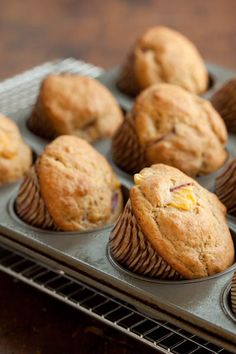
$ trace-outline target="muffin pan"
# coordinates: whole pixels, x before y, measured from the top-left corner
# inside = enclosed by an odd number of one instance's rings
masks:
[[[15,215],[14,202],[20,182],[0,188],[0,232],[3,236],[23,245],[37,253],[53,259],[77,270],[85,275],[95,280],[98,288],[105,284],[112,295],[114,290],[122,296],[127,295],[131,302],[135,298],[149,314],[154,315],[156,311],[176,320],[189,324],[190,328],[199,328],[211,334],[213,341],[215,337],[226,347],[231,343],[230,347],[236,354],[236,323],[222,305],[222,292],[229,282],[236,268],[236,264],[224,272],[212,277],[191,281],[158,281],[135,275],[125,270],[113,261],[110,255],[107,246],[108,239],[112,226],[107,226],[91,232],[51,232],[35,228],[24,223]],[[40,153],[48,142],[36,136],[27,129],[26,122],[36,98],[40,82],[44,76],[51,72],[73,72],[96,77],[110,89],[125,110],[129,110],[132,105],[132,100],[119,92],[115,84],[118,68],[105,72],[91,66],[86,66],[75,60],[67,59],[67,60],[48,63],[0,84],[0,111],[6,114],[17,122],[26,141],[32,148],[36,154]],[[213,82],[211,89],[203,96],[209,98],[216,88],[236,74],[236,72],[212,65],[208,65],[209,72]],[[108,158],[124,187],[128,189],[132,186],[132,177],[127,174],[114,165],[111,158],[109,140],[98,141],[94,146],[104,155]],[[213,190],[215,177],[220,173],[220,170],[206,177],[201,177],[197,180],[208,189]],[[236,155],[236,137],[231,135],[227,148],[231,157]],[[236,219],[230,216],[227,220],[233,236],[236,231]]]

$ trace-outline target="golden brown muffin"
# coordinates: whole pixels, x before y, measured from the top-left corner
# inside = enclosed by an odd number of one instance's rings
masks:
[[[9,183],[14,182],[23,177],[26,172],[30,167],[32,163],[32,154],[31,150],[24,142],[20,134],[19,130],[17,126],[13,121],[6,117],[0,114],[0,186]]]
[[[164,163],[178,168],[190,176],[205,175],[216,170],[224,164],[227,154],[224,148],[227,141],[227,132],[223,121],[220,116],[208,101],[190,93],[180,87],[168,84],[156,84],[142,92],[137,98],[130,114],[118,130],[113,139],[112,146],[112,153],[114,161],[119,167],[129,173],[133,173],[138,172],[141,168],[157,163]]]
[[[223,271],[234,263],[234,246],[225,218],[225,208],[214,194],[201,187],[198,183],[177,169],[163,164],[157,164],[143,170],[134,177],[135,185],[130,191],[130,198],[123,213],[118,220],[110,236],[110,247],[113,257],[125,267],[137,273],[144,274],[157,278],[170,279],[179,279],[184,278],[189,279],[206,277]]]
[[[115,99],[111,94],[104,86],[94,79],[77,75],[67,74],[61,74],[59,75],[49,75],[43,80],[35,107],[28,121],[29,129],[38,135],[49,139],[54,138],[60,135],[74,135],[85,139],[90,142],[98,139],[112,136],[123,120],[123,114]]]
[[[129,55],[127,60],[121,70],[118,80],[118,86],[121,91],[131,96],[135,96],[148,87],[154,84],[163,82],[177,85],[195,94],[199,94],[207,90],[208,86],[208,74],[202,58],[194,45],[185,37],[181,34],[167,27],[154,27],[147,30],[137,41],[132,51]]]
[[[236,315],[236,273],[235,271],[231,282],[230,299],[231,304],[231,308],[234,314]]]
[[[236,216],[236,158],[231,161],[230,161],[225,169],[222,173],[222,174],[217,177],[215,183],[215,192],[218,197],[221,201],[226,207],[229,214]]]
[[[61,136],[56,139],[50,144],[46,148],[24,180],[18,193],[16,201],[16,211],[20,218],[31,225],[47,229],[54,229],[64,231],[84,230],[96,228],[112,222],[115,220],[122,209],[122,195],[119,183],[106,159],[90,145],[84,140],[77,137],[69,136]]]
[[[224,120],[228,130],[229,131],[233,133],[236,133],[236,78],[234,78],[221,87],[216,93],[212,96],[211,101],[216,110],[218,111]]]

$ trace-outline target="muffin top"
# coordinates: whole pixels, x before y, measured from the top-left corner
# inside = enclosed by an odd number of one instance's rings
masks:
[[[159,26],[148,29],[137,41],[131,55],[128,60],[128,63],[123,67],[127,72],[127,65],[131,67],[133,78],[137,84],[139,92],[153,84],[162,82],[174,84],[180,86],[193,93],[199,94],[207,90],[208,84],[208,76],[206,68],[200,55],[193,43],[184,36],[178,32],[166,27]]]
[[[209,102],[177,86],[168,84],[156,84],[142,92],[138,97],[131,112],[131,118],[134,120],[136,132],[139,140],[145,151],[145,156],[148,164],[163,163],[176,167],[191,176],[207,174],[219,168],[224,162],[227,156],[224,146],[227,141],[227,133],[226,128],[222,119]]]
[[[85,141],[79,138],[70,136],[60,136],[47,146],[38,160],[36,167],[39,181],[40,191],[49,213],[60,230],[77,230],[90,229],[101,226],[109,220],[112,210],[112,196],[114,191],[119,187],[119,183],[116,179],[110,166],[104,157]]]
[[[0,185],[7,183],[13,182],[22,177],[27,170],[30,166],[32,162],[32,154],[30,149],[24,142],[20,134],[19,130],[17,126],[13,121],[1,114],[0,115]]]
[[[49,75],[43,80],[35,110],[39,118],[47,119],[46,126],[49,134],[54,137],[65,134],[70,135],[75,135],[83,138],[89,141],[93,141],[97,139],[112,136],[123,120],[123,114],[115,99],[111,94],[104,86],[94,79],[73,74],[62,74],[58,75]]]
[[[202,187],[194,180],[175,168],[161,164],[157,164],[143,170],[134,177],[135,185],[130,192],[130,198],[133,212],[142,231],[158,254],[174,269],[186,278],[196,278],[208,276],[224,270],[234,263],[234,245],[228,228],[226,222],[225,215],[226,211],[223,205],[216,196]]]

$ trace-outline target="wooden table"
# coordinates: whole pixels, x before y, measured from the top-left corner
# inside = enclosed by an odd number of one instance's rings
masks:
[[[34,1],[2,0],[1,4],[0,19],[0,54],[0,79],[6,78],[41,63],[52,59],[72,56],[107,68],[120,63],[136,37],[148,27],[158,24],[164,24],[172,27],[187,35],[198,47],[206,60],[236,69],[236,2],[232,0],[180,0],[176,1],[156,0],[138,0],[134,1],[116,0],[105,1],[93,0],[58,0]],[[0,354],[63,354],[112,353],[117,354],[144,353],[148,354],[153,352],[121,334],[104,326],[73,309],[14,280],[8,276],[0,273]]]

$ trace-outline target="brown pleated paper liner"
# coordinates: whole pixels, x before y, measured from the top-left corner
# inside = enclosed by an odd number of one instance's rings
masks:
[[[134,123],[131,117],[128,114],[127,117],[114,136],[112,142],[112,154],[113,160],[116,164],[119,167],[126,172],[132,174],[139,172],[143,168],[148,164],[145,161],[145,155],[144,150],[141,146],[138,139],[135,128]]]
[[[37,165],[32,167],[26,176],[21,186],[17,196],[15,206],[17,215],[25,222],[33,226],[48,230],[55,230],[59,231],[59,229],[51,217],[49,213],[42,197],[40,191],[39,183],[37,173]]]
[[[232,279],[231,286],[230,296],[231,298],[231,307],[234,314],[236,315],[236,272],[235,272]]]
[[[226,207],[229,214],[234,215],[236,215],[236,158],[229,163],[224,171],[221,175],[216,178],[215,192],[218,197],[221,201]]]
[[[115,260],[125,268],[136,273],[159,279],[177,280],[182,279],[181,275],[167,264],[161,256],[159,256],[141,230],[132,211],[130,200],[127,203],[123,213],[118,220],[110,235],[109,244],[111,253]]]
[[[39,98],[27,122],[27,125],[30,131],[32,131],[34,134],[46,139],[50,139],[50,140],[54,138],[58,135],[54,130],[49,120],[44,113],[40,103],[40,102]]]
[[[118,89],[129,96],[133,97],[137,96],[140,92],[140,89],[134,73],[134,56],[132,52],[128,57],[126,62],[125,63],[122,67],[117,81],[117,85]]]
[[[220,114],[224,120],[228,130],[231,132],[236,133],[236,78],[234,78],[227,83],[213,95],[211,101],[214,107]]]

